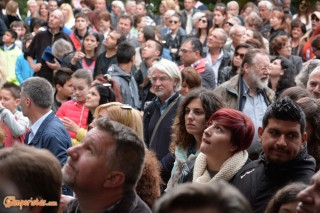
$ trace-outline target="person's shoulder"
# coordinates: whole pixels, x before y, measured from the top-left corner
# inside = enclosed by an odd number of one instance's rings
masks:
[[[151,210],[143,200],[137,195],[136,200],[137,198],[137,204],[135,208],[133,209],[132,213],[151,213]]]

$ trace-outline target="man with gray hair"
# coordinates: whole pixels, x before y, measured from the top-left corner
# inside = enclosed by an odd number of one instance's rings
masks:
[[[269,21],[272,15],[273,7],[273,5],[271,1],[263,0],[259,2],[258,5],[260,17],[262,18],[263,23],[261,27],[261,31],[260,31],[262,35],[266,38],[267,38],[270,31],[271,30],[270,21]]]
[[[313,70],[309,76],[309,78],[307,84],[307,90],[313,94],[315,98],[319,99],[320,97],[320,67],[317,67],[317,68]]]
[[[181,74],[177,66],[174,62],[164,59],[162,59],[151,66],[149,75],[151,80],[152,86],[151,90],[157,97],[145,108],[143,120],[144,126],[144,134],[145,142],[149,148],[155,152],[163,168],[162,171],[162,177],[165,183],[169,180],[171,171],[173,165],[174,159],[172,155],[169,151],[169,147],[171,139],[171,129],[180,99],[179,91],[181,87]],[[169,158],[171,161],[167,164]]]
[[[29,47],[25,52],[24,56],[28,61],[32,69],[36,73],[33,75],[37,76],[42,77],[48,80],[53,85],[53,70],[59,69],[60,65],[57,59],[48,57],[43,57],[43,52],[51,53],[51,47],[55,41],[61,38],[66,40],[72,43],[72,42],[69,36],[61,30],[64,24],[64,16],[61,10],[57,9],[50,13],[48,23],[48,29],[45,31],[38,32],[33,39]],[[36,58],[37,63],[33,62]]]
[[[234,76],[228,81],[218,87],[213,91],[218,95],[220,95],[227,105],[227,107],[241,111],[251,118],[255,127],[255,135],[252,143],[248,150],[250,158],[256,159],[259,155],[261,150],[261,145],[258,140],[258,128],[262,123],[262,119],[264,114],[267,109],[267,106],[271,104],[274,98],[274,93],[268,86],[270,66],[270,61],[268,53],[261,49],[249,49],[243,59],[241,66],[241,73]]]
[[[217,86],[221,84],[221,79],[222,77],[220,73],[222,69],[226,66],[230,66],[231,62],[231,58],[230,56],[223,48],[227,41],[227,36],[226,32],[222,29],[220,28],[216,28],[210,32],[208,36],[207,43],[208,52],[206,58],[209,64],[212,68],[214,72],[215,80],[216,78],[216,83],[215,83]]]
[[[51,84],[46,80],[42,78],[37,77],[33,77],[26,80],[23,84],[21,88],[21,102],[20,104],[22,112],[24,116],[28,117],[32,124],[30,131],[27,135],[25,139],[25,144],[31,145],[39,148],[43,148],[47,149],[55,155],[60,162],[61,165],[64,165],[67,159],[67,154],[66,150],[71,146],[71,140],[67,131],[63,125],[59,118],[56,117],[51,108],[53,101],[53,90]]]
[[[137,194],[135,190],[137,183],[142,173],[145,155],[145,146],[141,140],[133,130],[119,123],[112,121],[105,117],[97,119],[95,127],[88,132],[80,145],[72,147],[68,151],[69,158],[62,171],[63,175],[63,181],[74,190],[77,198],[71,201],[68,205],[68,212],[72,213],[85,212],[132,213],[151,213],[150,209],[141,199]]]
[[[234,1],[231,1],[227,3],[227,12],[229,17],[236,16],[236,17],[239,16],[239,12],[240,8],[238,2]]]
[[[225,44],[224,50],[226,50],[229,54],[231,58],[233,57],[235,49],[241,42],[241,39],[243,35],[244,35],[246,31],[246,27],[237,24],[232,27],[231,28],[229,33],[230,37],[232,40],[232,42],[226,45]]]

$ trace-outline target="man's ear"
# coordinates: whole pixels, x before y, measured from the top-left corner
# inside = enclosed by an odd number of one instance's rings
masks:
[[[243,65],[243,71],[246,73],[248,73],[248,70],[250,65],[246,63]]]
[[[258,127],[258,135],[260,143],[262,143],[262,135],[264,131],[262,127]]]
[[[113,171],[108,174],[106,179],[103,185],[106,188],[110,188],[117,187],[123,185],[123,184],[125,180],[125,174],[123,172]]]
[[[59,84],[56,84],[55,86],[57,91],[60,91],[62,88],[63,87]]]

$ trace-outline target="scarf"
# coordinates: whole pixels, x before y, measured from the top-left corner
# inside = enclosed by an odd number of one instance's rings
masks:
[[[238,171],[243,167],[246,162],[248,158],[248,154],[247,151],[239,151],[226,160],[222,165],[218,173],[212,178],[211,178],[209,173],[207,169],[207,164],[206,155],[202,153],[199,154],[196,160],[194,168],[193,181],[194,182],[204,183],[211,182],[222,179],[223,180],[227,181],[231,180]]]

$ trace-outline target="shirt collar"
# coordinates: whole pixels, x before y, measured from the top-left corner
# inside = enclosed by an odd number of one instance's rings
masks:
[[[36,135],[36,133],[43,122],[52,111],[51,109],[50,111],[45,114],[41,117],[33,124],[32,125],[30,128],[34,135]]]

